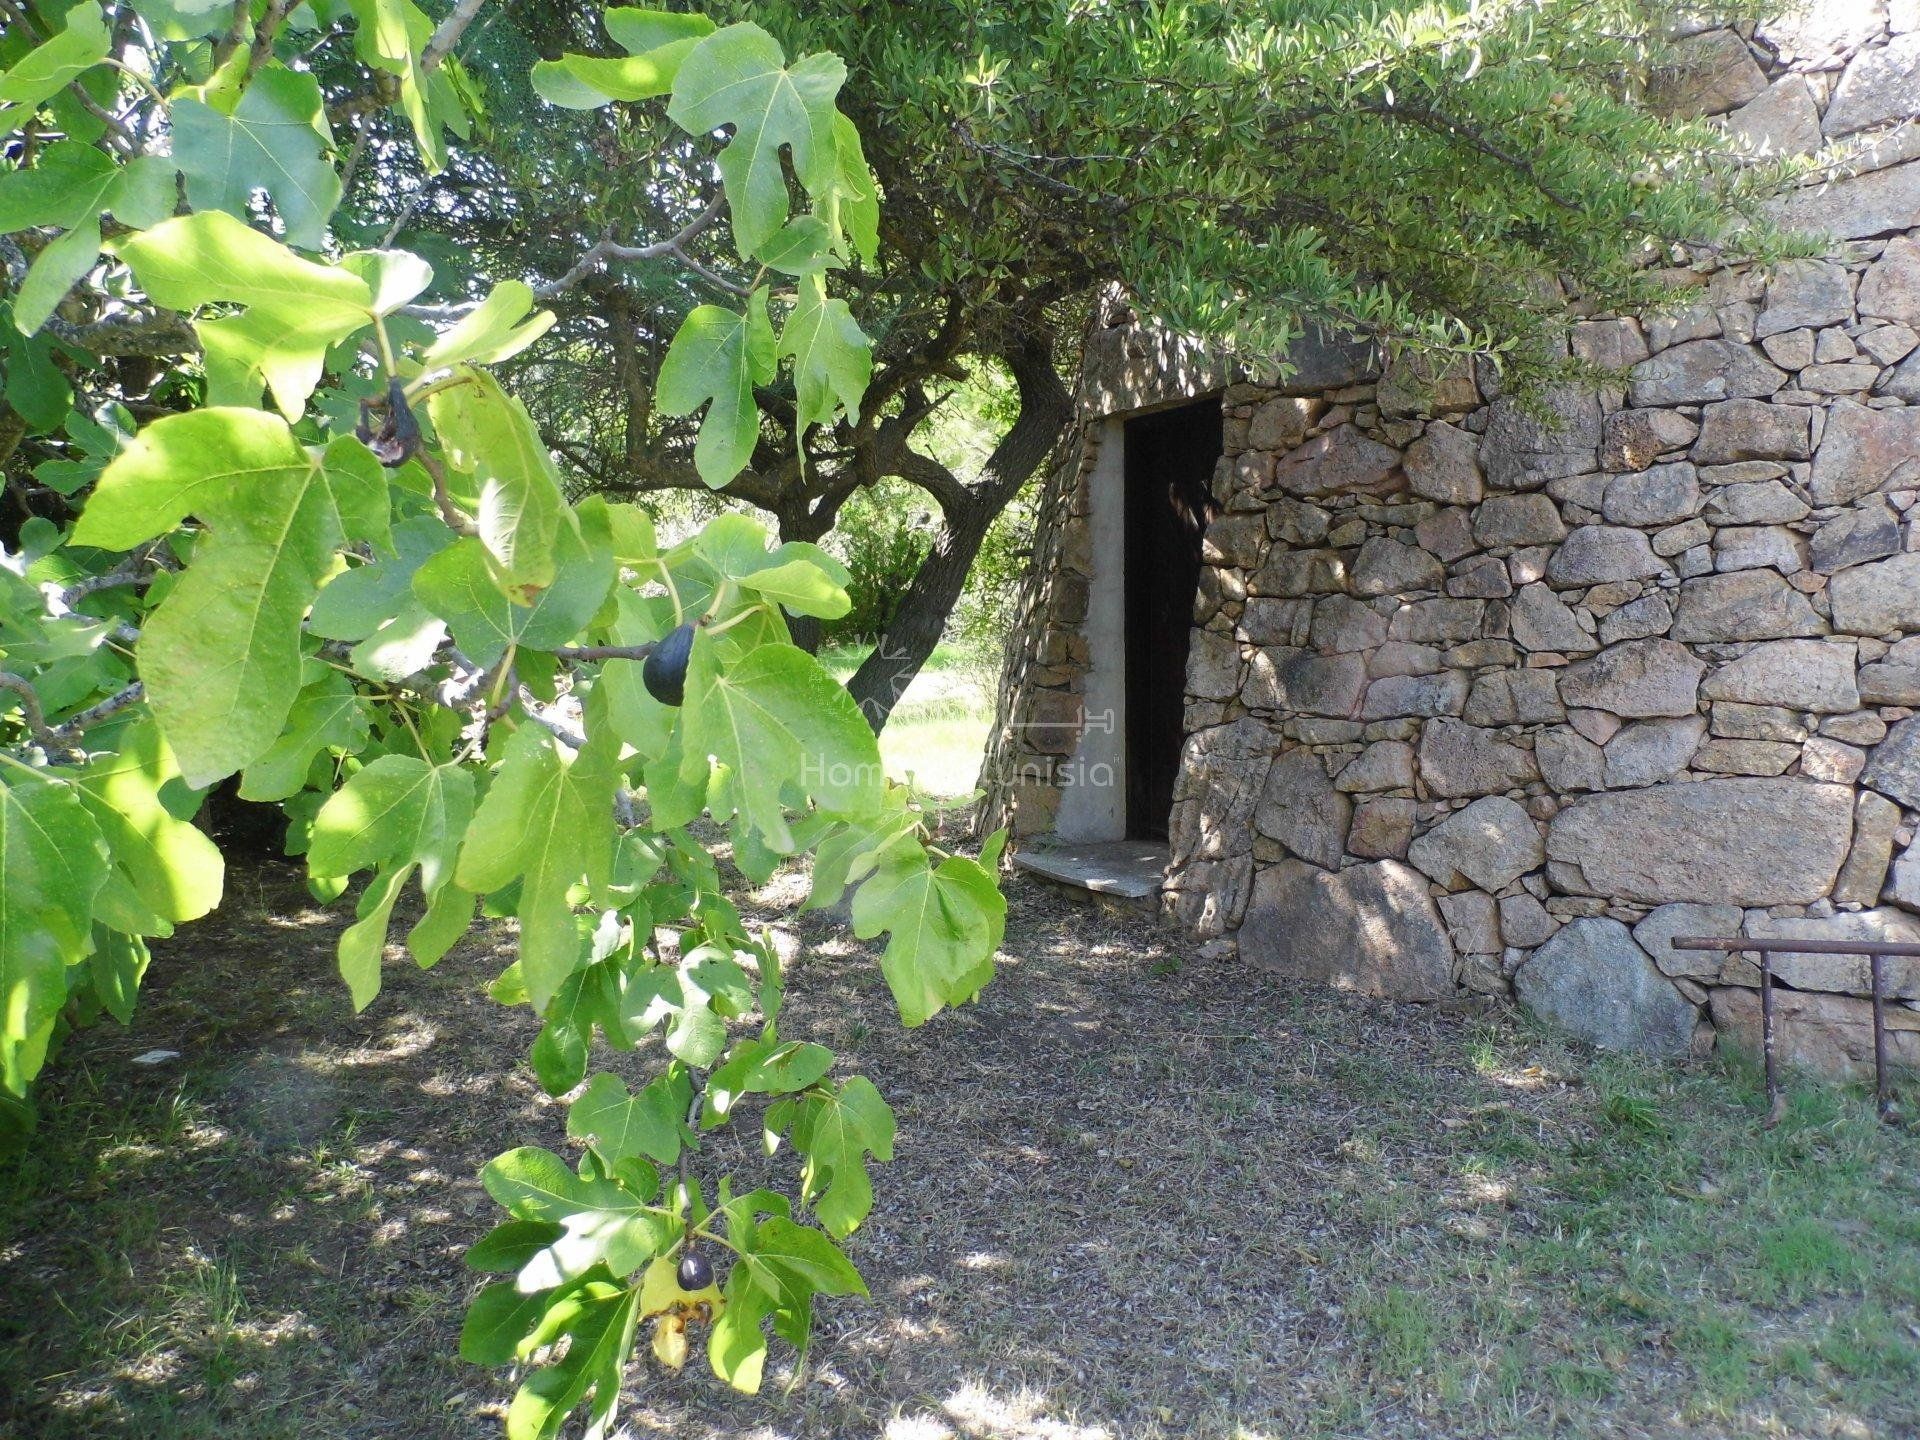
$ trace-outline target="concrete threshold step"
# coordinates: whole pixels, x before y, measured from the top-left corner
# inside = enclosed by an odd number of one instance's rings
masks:
[[[1144,841],[1066,842],[1038,837],[1013,854],[1013,866],[1071,887],[1127,899],[1146,899],[1159,894],[1170,855],[1164,843]]]

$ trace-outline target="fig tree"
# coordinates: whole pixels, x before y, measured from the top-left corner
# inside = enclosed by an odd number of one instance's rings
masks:
[[[678,707],[683,703],[685,681],[694,637],[694,625],[684,622],[659,642],[643,663],[642,680],[649,694],[663,705]]]
[[[693,1293],[705,1290],[713,1283],[713,1273],[710,1263],[701,1251],[689,1246],[683,1254],[678,1266],[677,1279],[680,1287],[684,1292]]]

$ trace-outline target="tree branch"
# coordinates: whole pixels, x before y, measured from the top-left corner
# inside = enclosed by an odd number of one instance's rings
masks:
[[[0,689],[16,695],[27,728],[41,745],[50,748],[57,744],[55,733],[46,724],[42,705],[37,692],[31,683],[23,677],[0,670]]]
[[[144,687],[142,681],[134,680],[120,691],[69,717],[59,725],[47,731],[52,744],[63,748],[72,744],[87,727],[111,716],[144,698]]]
[[[422,71],[429,74],[438,68],[457,45],[487,0],[459,0],[453,10],[442,20],[421,52],[420,63]]]

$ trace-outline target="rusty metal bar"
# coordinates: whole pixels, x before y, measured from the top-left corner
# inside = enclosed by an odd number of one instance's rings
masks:
[[[1771,956],[1777,952],[1860,956],[1869,960],[1870,980],[1876,1111],[1883,1121],[1891,1122],[1896,1118],[1892,1101],[1886,1051],[1885,1007],[1883,961],[1888,956],[1920,957],[1920,943],[1858,940],[1821,940],[1786,937],[1695,937],[1676,937],[1669,943],[1678,949],[1757,953],[1761,958],[1763,1057],[1769,1105],[1768,1126],[1778,1122],[1783,1104],[1776,1082]]]
[[[1892,1105],[1887,1072],[1884,1015],[1883,955],[1874,953],[1869,955],[1873,1025],[1876,1112],[1883,1121],[1892,1120]]]

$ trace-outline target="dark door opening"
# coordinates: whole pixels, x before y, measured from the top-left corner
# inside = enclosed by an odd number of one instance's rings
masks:
[[[1166,839],[1183,738],[1185,678],[1204,532],[1217,510],[1211,495],[1211,476],[1223,450],[1222,411],[1218,397],[1128,420],[1124,425],[1126,694],[1127,836],[1138,839]]]

